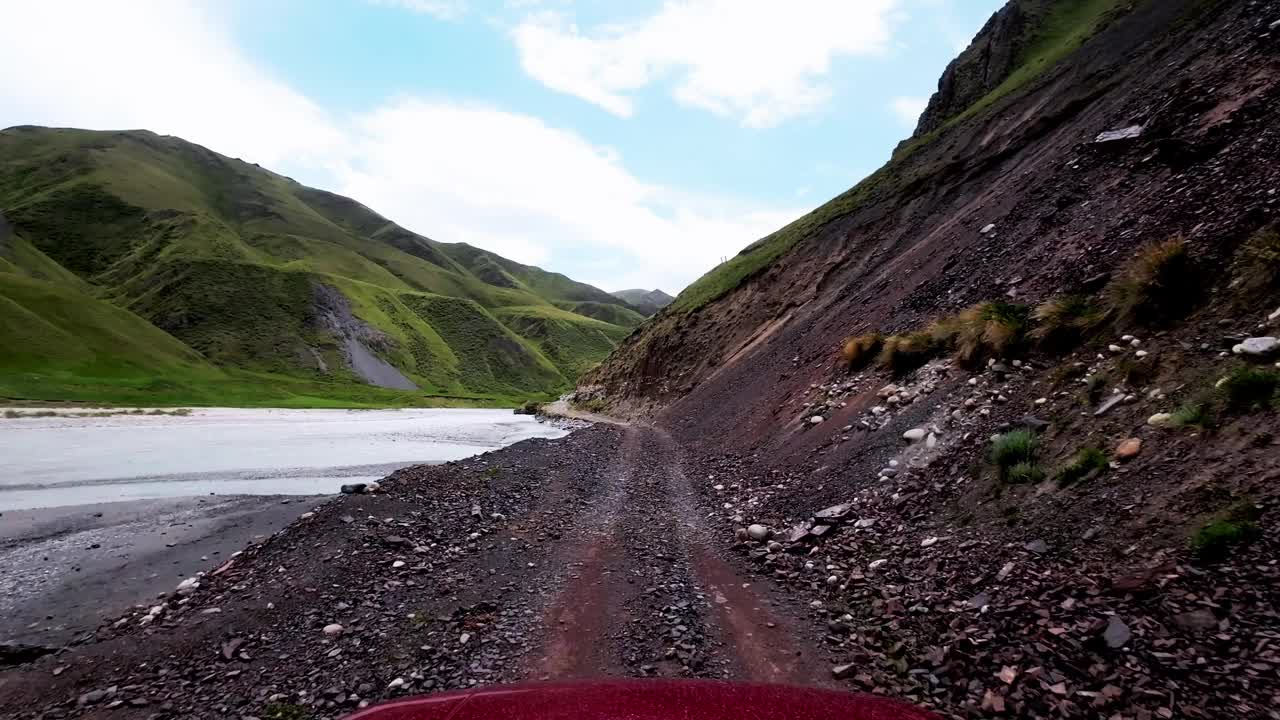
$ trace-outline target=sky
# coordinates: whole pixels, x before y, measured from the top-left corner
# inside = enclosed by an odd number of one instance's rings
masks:
[[[415,232],[443,242],[465,242],[611,290],[655,287],[674,293],[729,256],[843,191],[884,163],[897,142],[910,134],[945,65],[963,48],[1003,0],[1,0],[7,33],[0,52],[0,127],[24,124],[111,129],[141,128],[178,136],[324,189],[348,195]]]

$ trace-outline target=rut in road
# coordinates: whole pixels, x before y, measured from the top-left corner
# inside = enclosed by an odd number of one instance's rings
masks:
[[[565,575],[561,588],[544,611],[545,633],[541,651],[532,654],[525,675],[533,680],[646,675],[709,677],[795,684],[830,685],[830,668],[799,639],[798,611],[774,602],[768,589],[753,583],[720,556],[681,464],[678,446],[664,431],[652,427],[626,426],[625,439],[601,495],[593,504],[593,512],[580,520],[576,541],[561,560]]]

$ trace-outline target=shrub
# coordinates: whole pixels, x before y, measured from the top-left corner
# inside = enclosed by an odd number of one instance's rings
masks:
[[[1031,312],[1026,306],[999,301],[993,301],[978,304],[964,310],[955,318],[954,325],[941,325],[949,334],[953,333],[957,359],[964,365],[971,365],[987,357],[1005,357],[1024,342]]]
[[[841,349],[841,359],[846,365],[848,370],[852,372],[862,369],[871,363],[881,351],[885,341],[884,337],[878,333],[869,333],[847,339]]]
[[[541,410],[542,404],[536,401],[530,400],[523,403],[520,407],[515,410],[515,414],[530,415],[537,415],[540,410]]]
[[[996,465],[1001,481],[1014,481],[1013,469],[1018,466],[1027,466],[1019,470],[1019,477],[1023,479],[1028,477],[1030,468],[1034,468],[1038,443],[1038,439],[1034,432],[1022,428],[997,436],[992,443],[991,461]]]
[[[1094,447],[1086,447],[1079,450],[1071,457],[1066,465],[1058,471],[1055,478],[1061,486],[1068,486],[1088,477],[1108,467],[1109,462],[1107,454],[1101,449]]]
[[[1240,413],[1269,409],[1280,385],[1280,373],[1270,370],[1266,370],[1249,367],[1241,367],[1231,373],[1221,387],[1228,411]]]
[[[1194,291],[1200,284],[1184,238],[1175,237],[1142,249],[1120,276],[1112,280],[1105,290],[1106,309],[1112,318],[1121,323],[1136,323],[1142,325],[1159,325],[1178,318],[1188,312],[1196,299]]]
[[[1104,313],[1083,296],[1071,295],[1050,300],[1038,306],[1031,315],[1036,325],[1031,332],[1031,337],[1047,350],[1064,351],[1077,346],[1102,323],[1105,318]]]
[[[920,367],[939,354],[943,348],[935,338],[927,333],[914,333],[907,335],[897,335],[886,338],[878,358],[878,365],[896,375],[902,375]]]

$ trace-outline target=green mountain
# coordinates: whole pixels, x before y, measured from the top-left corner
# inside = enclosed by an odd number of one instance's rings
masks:
[[[184,140],[143,131],[113,132],[17,127],[0,131],[0,397],[238,404],[494,404],[558,393],[607,355],[644,317],[629,304],[597,288],[460,243],[441,243],[411,232],[349,198],[304,186],[250,163],[226,157]]]
[[[644,314],[645,318],[653,315],[659,310],[672,302],[675,298],[659,289],[650,290],[638,289],[630,289],[613,292],[613,296],[631,305]]]

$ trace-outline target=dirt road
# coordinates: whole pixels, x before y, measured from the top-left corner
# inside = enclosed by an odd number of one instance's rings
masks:
[[[35,717],[50,710],[92,717],[151,717],[157,712],[182,716],[212,707],[232,716],[266,716],[304,708],[315,718],[339,717],[361,705],[404,695],[504,681],[616,676],[693,676],[813,684],[830,682],[830,662],[817,654],[822,632],[806,609],[775,595],[741,566],[746,560],[727,551],[732,539],[710,536],[707,520],[724,509],[701,507],[683,469],[680,449],[663,431],[648,427],[596,425],[558,441],[534,440],[463,462],[407,469],[392,476],[379,494],[338,498],[199,579],[200,586],[103,626],[92,641],[0,673],[0,705],[8,717]]]

